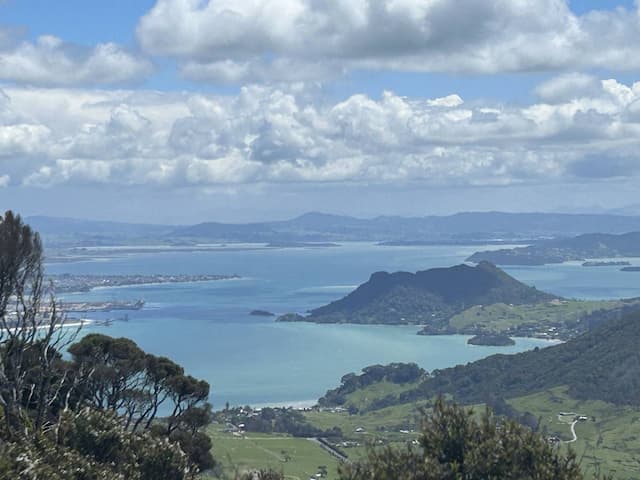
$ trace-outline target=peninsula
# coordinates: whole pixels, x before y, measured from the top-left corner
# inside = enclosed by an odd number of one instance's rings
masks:
[[[237,275],[192,275],[178,274],[174,275],[166,274],[142,275],[96,275],[74,274],[62,274],[58,275],[49,275],[47,279],[52,282],[53,288],[56,293],[87,292],[95,288],[102,287],[119,287],[137,285],[202,282],[236,279],[241,278]]]
[[[542,241],[526,247],[477,252],[470,256],[466,261],[475,262],[488,261],[498,265],[538,265],[562,263],[568,261],[583,261],[587,259],[601,259],[625,257],[640,257],[640,232],[632,232],[619,235],[597,233],[580,235],[576,237]],[[598,265],[584,265],[588,266],[600,266]]]
[[[501,303],[512,304],[533,304],[550,301],[559,298],[523,284],[489,262],[482,262],[474,267],[464,264],[446,268],[436,268],[415,273],[403,272],[390,273],[378,272],[371,275],[370,279],[345,297],[322,307],[313,309],[307,317],[292,314],[279,317],[278,321],[307,321],[319,323],[400,324],[410,324],[427,325],[440,333],[456,333],[448,331],[448,319],[474,305]]]

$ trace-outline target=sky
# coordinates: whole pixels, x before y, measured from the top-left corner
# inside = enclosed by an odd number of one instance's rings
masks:
[[[154,223],[193,223],[210,220],[238,222],[289,218],[310,210],[366,217],[381,215],[426,215],[485,210],[640,213],[640,10],[637,1],[495,0],[113,0],[0,0],[0,209],[12,209],[26,215],[48,215]]]

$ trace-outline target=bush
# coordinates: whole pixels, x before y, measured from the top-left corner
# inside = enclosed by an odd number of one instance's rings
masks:
[[[448,405],[441,398],[436,404],[432,413],[424,417],[421,435],[418,446],[409,445],[402,449],[387,447],[383,449],[369,449],[367,461],[340,467],[341,480],[477,480],[494,479],[541,480],[579,480],[583,478],[574,454],[570,452],[565,456],[559,452],[542,437],[512,420],[499,421],[487,410],[478,421],[474,417],[472,411],[453,405]]]
[[[0,452],[0,479],[43,480],[182,480],[193,477],[187,459],[177,444],[171,443],[165,438],[154,437],[149,433],[132,433],[123,428],[121,422],[116,416],[100,411],[86,409],[76,414],[68,412],[63,415],[56,430],[40,434],[34,438],[21,440],[5,445]]]

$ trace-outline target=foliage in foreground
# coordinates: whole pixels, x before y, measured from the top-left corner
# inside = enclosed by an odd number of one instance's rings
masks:
[[[186,455],[177,445],[150,433],[134,433],[125,429],[117,416],[90,409],[85,409],[75,414],[68,412],[63,415],[56,429],[39,433],[33,437],[18,439],[3,446],[0,455],[0,479],[37,480],[41,479],[54,480],[180,480],[191,477],[195,473]]]
[[[214,465],[210,438],[199,430],[210,422],[211,406],[207,403],[209,384],[185,374],[183,368],[169,359],[148,354],[130,340],[91,333],[75,344],[77,332],[64,328],[64,316],[59,313],[56,302],[44,284],[43,251],[39,236],[16,215],[8,211],[0,220],[0,479],[92,480],[96,479],[182,480]],[[62,354],[66,349],[72,355],[69,361]],[[160,412],[170,412],[166,418],[159,419]]]
[[[572,452],[564,455],[542,437],[529,429],[511,420],[499,421],[488,410],[477,420],[472,411],[445,403],[441,398],[436,404],[432,413],[425,416],[418,446],[411,445],[401,449],[390,447],[380,449],[370,448],[366,460],[355,464],[346,464],[340,467],[340,479],[347,480],[483,480],[493,479],[534,480],[581,480],[583,476],[575,456]]]

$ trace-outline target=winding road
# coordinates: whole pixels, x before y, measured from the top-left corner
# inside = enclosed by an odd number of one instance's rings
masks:
[[[575,426],[578,422],[578,420],[575,420],[571,423],[570,428],[571,432],[573,436],[574,437],[570,440],[563,443],[572,443],[576,441],[577,441],[577,436],[575,430]]]
[[[569,443],[573,443],[577,441],[577,435],[575,430],[575,426],[579,421],[575,415],[574,419],[575,418],[570,424],[570,430],[573,438],[570,440],[566,441],[562,441],[562,443],[568,444]],[[558,420],[560,423],[567,424],[567,422],[563,421],[561,417],[566,416],[568,415],[558,414]]]

